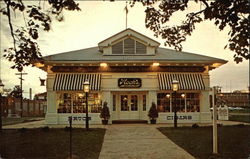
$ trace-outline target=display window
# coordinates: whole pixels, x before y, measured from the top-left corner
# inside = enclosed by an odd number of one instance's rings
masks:
[[[157,96],[157,108],[159,112],[173,112],[175,107],[176,107],[177,112],[200,112],[200,94],[198,93],[183,93],[179,92],[175,94],[170,92],[168,93],[158,93]]]
[[[58,103],[57,112],[60,113],[86,113],[86,98],[85,93],[59,93],[58,96]],[[101,109],[101,105],[100,95],[97,93],[89,93],[88,96],[88,111],[91,113],[99,113]]]

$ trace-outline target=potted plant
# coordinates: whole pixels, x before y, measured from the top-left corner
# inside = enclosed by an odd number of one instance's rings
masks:
[[[158,118],[158,112],[155,102],[152,102],[151,108],[150,109],[148,113],[148,115],[150,119],[150,123],[152,124],[156,124],[156,118]]]
[[[106,100],[103,104],[103,106],[101,110],[100,117],[101,119],[102,117],[102,123],[103,125],[107,125],[108,123],[109,117],[110,119],[110,114],[109,109],[107,105],[107,104]]]

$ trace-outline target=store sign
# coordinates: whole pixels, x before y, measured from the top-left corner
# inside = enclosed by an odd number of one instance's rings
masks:
[[[192,120],[192,116],[190,115],[179,115],[181,116],[177,116],[177,120]],[[167,116],[167,120],[174,120],[174,116]]]
[[[72,121],[85,121],[86,119],[86,117],[78,116],[72,116]],[[89,120],[91,120],[91,117],[88,117]],[[69,121],[71,117],[68,117],[68,119]]]
[[[226,106],[222,107],[218,107],[218,120],[229,120],[229,114],[228,107]]]
[[[142,82],[140,78],[119,78],[118,81],[118,86],[121,88],[140,88],[142,84]]]

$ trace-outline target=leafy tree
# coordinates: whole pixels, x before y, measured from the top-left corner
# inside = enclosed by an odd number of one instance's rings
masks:
[[[195,29],[196,24],[203,22],[207,20],[213,21],[220,31],[224,30],[227,27],[231,28],[228,34],[230,38],[224,48],[228,48],[235,53],[234,55],[234,59],[237,63],[242,62],[243,59],[249,60],[250,56],[249,52],[250,38],[250,33],[249,35],[250,27],[250,1],[248,0],[194,0],[195,3],[201,3],[204,7],[204,9],[193,12],[187,13],[185,18],[180,25],[170,26],[166,24],[169,22],[172,15],[176,12],[186,11],[189,6],[191,5],[190,0],[152,0],[148,1],[142,0],[135,0],[131,5],[133,6],[135,2],[140,1],[146,8],[145,12],[146,16],[145,23],[146,27],[153,31],[154,31],[156,37],[160,36],[161,37],[166,40],[165,45],[173,47],[177,50],[182,50],[182,42],[186,41],[186,37],[191,35]]]
[[[204,7],[204,9],[188,13],[180,25],[168,26],[167,23],[175,12],[186,11],[190,4],[190,0],[132,0],[131,6],[138,2],[142,3],[146,7],[145,11],[146,15],[145,23],[146,27],[153,31],[156,37],[161,37],[166,40],[165,44],[180,51],[182,50],[182,43],[186,41],[186,37],[191,35],[195,29],[196,24],[207,20],[214,21],[214,23],[221,31],[228,27],[231,29],[228,33],[229,39],[225,47],[230,49],[235,53],[234,60],[238,63],[244,59],[248,60],[250,58],[249,51],[249,45],[250,41],[249,39],[250,21],[249,23],[250,3],[248,0],[215,0],[211,1],[207,0],[194,0],[195,3],[201,3]],[[2,0],[1,3],[0,13],[8,17],[8,23],[13,41],[13,47],[4,50],[4,57],[15,63],[11,68],[21,71],[24,66],[32,65],[34,61],[41,60],[42,56],[36,41],[39,37],[39,33],[41,30],[48,31],[51,29],[51,23],[54,16],[57,21],[64,21],[63,10],[74,11],[80,11],[79,5],[75,1],[77,0],[48,0],[40,1],[36,4],[29,5],[23,3],[23,0]],[[23,18],[25,25],[19,27],[13,24],[13,17],[17,14],[23,16]],[[49,6],[49,9],[44,9],[42,2]]]
[[[109,109],[107,105],[107,104],[106,100],[103,104],[103,108],[101,109],[100,118],[102,118],[104,120],[108,120],[110,117],[110,113]]]
[[[10,96],[16,98],[21,98],[22,96],[22,91],[20,86],[19,85],[15,85],[17,86],[14,86],[13,90],[10,92]]]
[[[158,112],[155,102],[152,102],[152,104],[148,113],[149,118],[155,120],[157,117],[158,119]]]
[[[23,0],[4,0],[0,2],[1,6],[0,13],[8,17],[8,23],[13,41],[13,47],[4,50],[4,57],[10,61],[14,61],[14,65],[10,68],[17,69],[22,72],[24,66],[32,65],[33,62],[41,60],[42,55],[39,49],[39,47],[36,41],[39,37],[39,33],[41,30],[48,31],[51,29],[51,24],[54,16],[57,21],[63,21],[63,13],[62,15],[63,10],[67,10],[71,11],[76,10],[80,10],[77,3],[73,0],[50,0],[41,2],[41,1],[37,2],[23,2]],[[23,26],[17,26],[13,24],[13,17],[17,14],[24,17],[23,18],[25,25]],[[50,9],[44,9],[43,6],[48,5]],[[47,4],[41,4],[45,2]],[[31,3],[27,5],[26,3]]]

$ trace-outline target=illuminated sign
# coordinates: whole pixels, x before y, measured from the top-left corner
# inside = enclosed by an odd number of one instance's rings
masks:
[[[139,78],[119,78],[118,81],[118,86],[121,88],[140,88],[142,84],[141,79]]]

